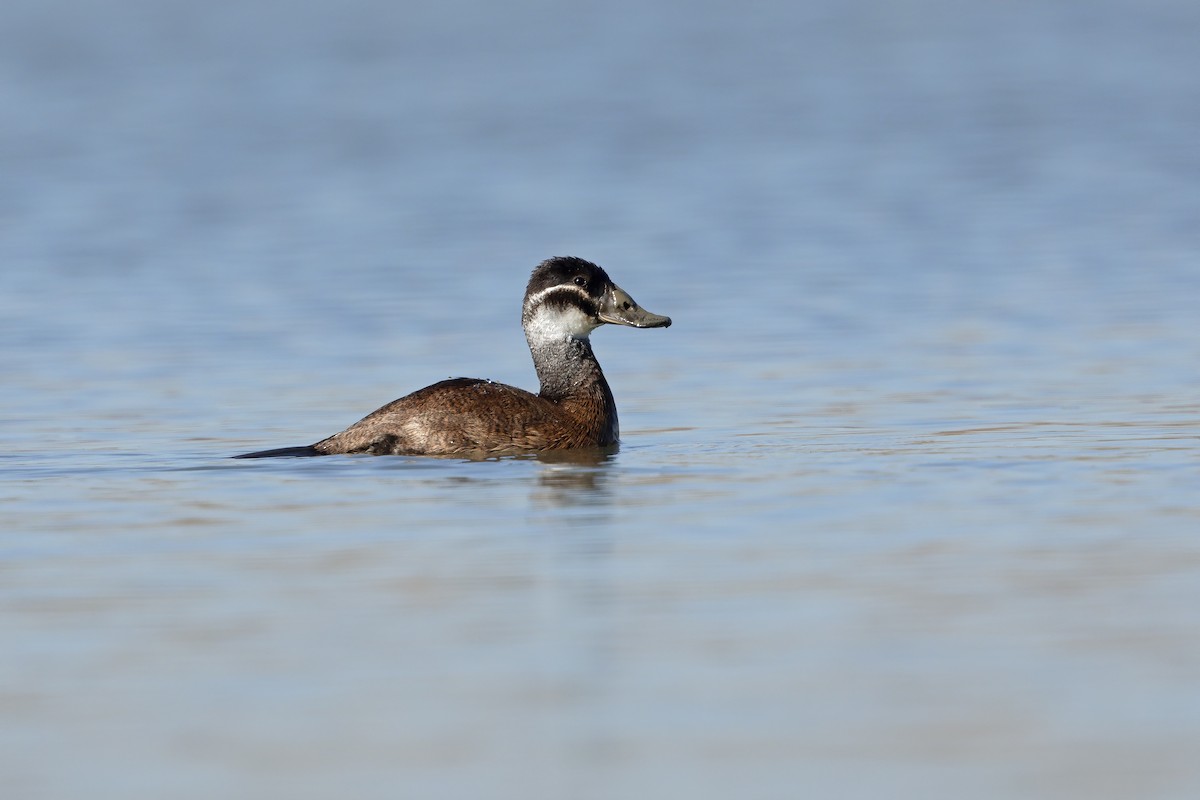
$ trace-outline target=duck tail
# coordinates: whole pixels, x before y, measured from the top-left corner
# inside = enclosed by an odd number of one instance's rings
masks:
[[[327,455],[310,444],[310,446],[288,447],[253,452],[232,456],[237,459],[283,457],[305,457]]]

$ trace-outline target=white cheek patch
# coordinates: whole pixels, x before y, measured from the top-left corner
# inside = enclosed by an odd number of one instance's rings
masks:
[[[545,341],[561,339],[569,337],[585,340],[599,324],[577,307],[555,308],[543,306],[534,313],[527,327],[528,336],[534,341]]]

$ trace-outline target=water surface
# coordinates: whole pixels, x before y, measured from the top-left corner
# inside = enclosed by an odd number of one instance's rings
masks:
[[[0,449],[0,787],[5,797],[696,797],[1192,798],[1200,791],[1200,328],[1199,11],[1187,1],[955,5],[923,0],[811,4],[621,3],[579,8],[536,2],[409,7],[383,3],[59,3],[13,3],[0,22]],[[388,457],[230,461],[235,452],[315,442],[403,393],[454,374],[535,386],[518,318],[524,280],[542,257],[570,253],[597,261],[644,306],[675,319],[671,330],[600,329],[592,339],[620,406],[623,446],[608,458],[469,461]]]

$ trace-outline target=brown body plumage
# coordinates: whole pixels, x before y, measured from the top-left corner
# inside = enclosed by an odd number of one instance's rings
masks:
[[[346,430],[313,445],[320,453],[423,454],[445,455],[559,449],[609,445],[617,441],[618,431],[615,403],[602,375],[599,382],[558,402],[506,385],[479,379],[461,378],[442,381],[387,404]]]
[[[667,327],[671,319],[644,311],[596,265],[578,258],[560,257],[544,261],[533,272],[526,291],[522,321],[541,385],[539,394],[482,379],[458,378],[439,382],[387,404],[345,430],[309,446],[248,453],[238,458],[341,454],[346,453],[483,456],[612,445],[618,441],[619,429],[615,402],[587,336],[604,322],[639,327]]]

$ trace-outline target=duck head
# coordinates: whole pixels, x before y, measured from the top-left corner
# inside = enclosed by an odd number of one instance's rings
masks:
[[[671,318],[652,313],[640,307],[629,294],[614,283],[600,266],[577,257],[555,257],[542,262],[533,271],[526,292],[523,306],[522,323],[531,339],[547,336],[566,336],[585,340],[594,329],[603,324],[614,324],[640,328],[669,327]]]

